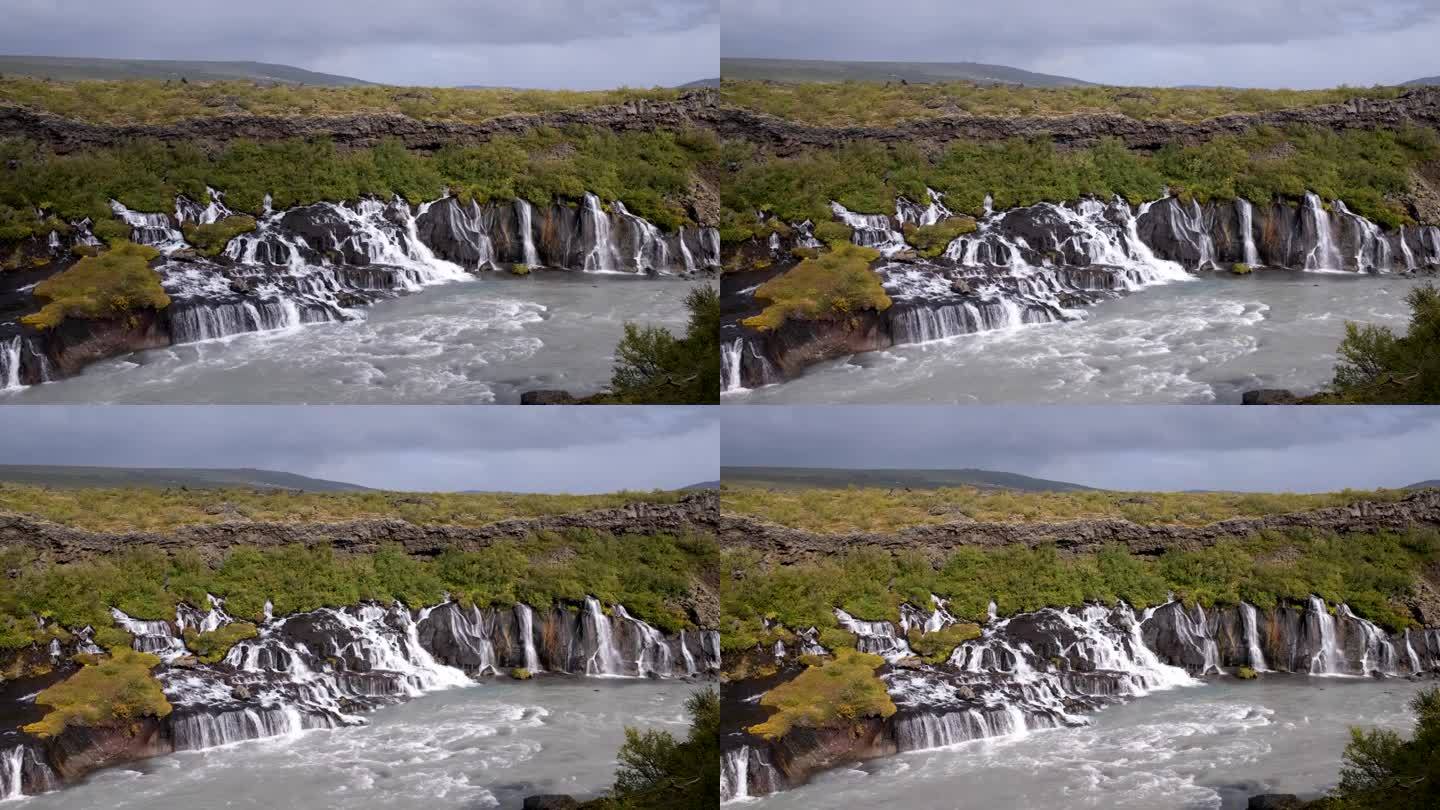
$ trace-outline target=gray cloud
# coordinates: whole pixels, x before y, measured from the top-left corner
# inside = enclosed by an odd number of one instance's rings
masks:
[[[1217,489],[1256,491],[1326,491],[1347,488],[1397,487],[1440,476],[1440,408],[1252,408],[1201,406],[1117,407],[857,407],[724,408],[722,460],[726,465],[797,466],[852,468],[978,468],[1012,472],[1108,488],[1154,490]]]
[[[203,0],[117,0],[98,4],[87,0],[5,0],[0,52],[36,55],[267,61],[387,83],[408,84],[595,88],[681,84],[718,73],[718,13],[713,0],[479,0],[410,0],[402,6],[335,0],[253,0],[243,3]]]
[[[0,463],[151,467],[259,468],[284,471],[381,488],[438,491],[470,489],[546,492],[603,492],[621,489],[673,488],[718,478],[719,420],[713,409],[688,407],[531,408],[447,406],[83,406],[49,405],[0,407]]]
[[[1091,0],[1082,4],[1037,0],[957,3],[944,0],[894,0],[882,4],[858,0],[721,0],[724,56],[988,62],[1104,83],[1160,86],[1190,84],[1305,87],[1394,83],[1436,74],[1432,44],[1440,35],[1440,4],[1432,0],[1214,0]]]

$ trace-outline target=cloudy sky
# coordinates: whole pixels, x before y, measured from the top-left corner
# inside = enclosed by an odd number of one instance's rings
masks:
[[[956,408],[851,406],[800,408],[722,408],[723,464],[741,466],[799,466],[840,468],[989,469],[1112,489],[1164,491],[1203,489],[1300,492],[1403,486],[1440,477],[1440,408],[1289,408],[1196,406],[1124,407],[968,407]]]
[[[715,0],[408,0],[398,3],[367,3],[348,0],[23,0],[0,0],[0,54],[128,58],[234,60],[271,62],[391,84],[448,86],[469,85],[586,89],[632,86],[672,86],[718,75],[719,17]]]
[[[715,408],[685,407],[510,408],[451,406],[45,406],[0,406],[0,463],[143,467],[255,468],[281,471],[378,488],[426,491],[486,490],[589,493],[633,489],[676,488],[718,479],[719,429]]]
[[[1440,74],[1434,43],[1440,40],[1440,1],[1427,0],[1089,0],[1080,3],[1057,0],[886,0],[720,0],[722,11],[722,52],[724,56],[994,63],[1101,83],[1161,86],[1192,84],[1307,88],[1352,85],[1393,84]]]

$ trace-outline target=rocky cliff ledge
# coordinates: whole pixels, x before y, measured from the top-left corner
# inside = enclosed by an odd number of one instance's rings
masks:
[[[246,115],[227,115],[188,120],[166,125],[107,125],[86,123],[22,107],[0,105],[0,137],[19,137],[45,143],[59,153],[114,146],[142,138],[218,145],[236,139],[275,140],[290,138],[329,138],[341,147],[372,147],[387,139],[398,139],[411,149],[434,150],[447,145],[483,142],[500,135],[517,134],[544,127],[591,126],[620,131],[676,130],[707,125],[716,117],[719,95],[715,89],[699,89],[685,93],[673,101],[636,101],[623,104],[531,115],[507,115],[477,124],[417,120],[400,114],[333,117],[281,117]]]
[[[911,527],[892,534],[855,532],[843,534],[822,534],[779,525],[749,516],[725,513],[719,516],[719,539],[722,547],[746,547],[760,552],[771,562],[787,563],[833,555],[861,546],[900,550],[922,550],[931,554],[942,554],[963,546],[1003,547],[1013,545],[1037,546],[1050,543],[1065,551],[1088,552],[1110,543],[1124,544],[1134,554],[1155,555],[1174,548],[1200,548],[1227,537],[1242,537],[1269,531],[1309,530],[1342,534],[1405,530],[1418,526],[1440,526],[1440,490],[1422,490],[1396,502],[1359,501],[1348,506],[1249,518],[1236,518],[1200,526],[1143,525],[1116,518],[1087,519],[1053,523],[995,523],[968,521]]]
[[[339,523],[227,522],[182,527],[170,533],[129,532],[123,533],[92,532],[57,524],[30,515],[0,512],[0,546],[21,546],[35,549],[54,563],[67,563],[92,555],[142,545],[168,549],[192,549],[208,559],[216,559],[235,546],[272,547],[296,544],[331,547],[343,553],[370,553],[386,543],[398,543],[415,556],[433,556],[448,548],[474,550],[504,539],[514,539],[540,532],[588,530],[620,535],[710,533],[717,529],[718,495],[712,491],[687,495],[675,504],[632,503],[621,507],[526,519],[510,519],[479,527],[421,526],[397,519],[358,520]]]
[[[897,124],[893,127],[831,127],[802,124],[763,113],[732,107],[722,107],[713,118],[715,127],[723,136],[744,138],[767,147],[780,156],[857,140],[927,144],[943,144],[952,141],[1047,137],[1065,146],[1088,146],[1108,137],[1119,138],[1133,149],[1154,150],[1173,143],[1192,144],[1262,126],[1310,125],[1339,130],[1385,128],[1412,125],[1440,128],[1440,88],[1418,88],[1391,100],[1356,99],[1345,103],[1248,114],[1233,114],[1197,122],[1140,120],[1116,113],[1057,116],[984,116],[956,114]]]

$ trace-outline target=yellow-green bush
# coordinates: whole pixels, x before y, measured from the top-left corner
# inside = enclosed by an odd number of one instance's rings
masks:
[[[787,319],[814,320],[842,318],[864,310],[885,311],[892,303],[877,276],[869,266],[879,255],[877,251],[847,243],[836,243],[831,250],[813,259],[806,259],[790,270],[762,284],[754,294],[756,300],[767,304],[762,312],[744,320],[746,326],[761,330],[777,330]]]
[[[125,728],[144,717],[165,717],[173,711],[159,683],[150,671],[161,662],[157,656],[117,647],[107,656],[84,666],[68,678],[42,691],[36,698],[36,703],[50,709],[42,719],[24,727],[25,732],[42,737],[56,737],[68,726],[100,728]]]
[[[958,646],[981,636],[981,628],[975,623],[957,623],[932,633],[922,633],[916,628],[909,633],[907,639],[912,650],[927,663],[938,664],[947,661]]]
[[[885,662],[881,657],[858,652],[852,649],[841,649],[833,659],[808,668],[795,678],[765,693],[759,703],[775,712],[762,723],[750,727],[748,731],[769,740],[781,738],[794,727],[813,728],[839,727],[869,717],[889,718],[898,710],[875,670]]]
[[[907,223],[902,230],[907,242],[916,249],[919,256],[926,258],[935,258],[943,254],[951,242],[960,236],[975,232],[978,228],[975,218],[961,215],[948,218],[932,225],[918,226],[912,223]]]
[[[35,297],[46,302],[40,311],[21,318],[25,324],[41,329],[54,328],[67,318],[104,319],[123,317],[141,309],[164,309],[171,301],[161,285],[159,274],[149,267],[149,262],[159,255],[154,248],[122,241],[114,243],[110,249],[97,256],[83,258],[72,267],[38,284],[32,292]]]
[[[198,632],[189,627],[183,637],[188,648],[195,653],[200,662],[206,664],[214,664],[224,659],[232,647],[238,642],[258,637],[258,628],[250,622],[239,621],[220,627],[213,631],[205,632]]]
[[[256,218],[248,215],[232,215],[214,223],[202,224],[186,223],[181,230],[189,243],[195,247],[200,254],[210,257],[218,256],[234,237],[254,231],[257,227]]]

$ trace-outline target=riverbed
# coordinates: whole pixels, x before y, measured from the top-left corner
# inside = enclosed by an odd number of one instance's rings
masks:
[[[600,391],[610,381],[614,352],[626,321],[663,326],[681,335],[689,316],[683,300],[697,282],[676,278],[538,270],[524,278],[496,273],[432,287],[360,310],[356,321],[312,324],[274,331],[245,334],[131,354],[93,364],[76,377],[4,393],[2,401],[324,403],[516,403],[526,390],[559,387],[579,397]]]
[[[1096,713],[1089,727],[1048,730],[905,754],[819,775],[807,786],[765,798],[745,800],[759,810],[795,810],[818,807],[859,810],[894,804],[918,810],[958,810],[962,808],[1103,808],[1110,810],[1227,810],[1244,807],[1250,795],[1280,792],[1315,797],[1335,784],[1351,726],[1392,728],[1408,736],[1415,721],[1407,703],[1425,684],[1401,680],[1268,675],[1250,683],[1230,678],[1155,693]]]
[[[1030,404],[1143,403],[1239,403],[1246,389],[1283,388],[1306,394],[1318,390],[1332,380],[1337,348],[1344,336],[1346,320],[1390,326],[1403,332],[1410,315],[1405,295],[1422,280],[1398,275],[1379,276],[1261,269],[1246,278],[1208,272],[1182,282],[1153,286],[1085,310],[1083,320],[986,332],[837,359],[810,367],[797,379],[759,389],[726,393],[725,404],[834,403],[915,403],[960,404],[1021,402]]]
[[[365,726],[313,731],[168,756],[98,772],[79,785],[13,803],[22,810],[187,810],[200,807],[313,810],[369,807],[396,810],[518,808],[526,796],[539,793],[594,794],[612,785],[625,726],[666,730],[680,738],[689,730],[685,699],[704,686],[676,681],[576,678],[541,678],[527,683],[498,679],[470,687],[437,692],[374,712]]]

